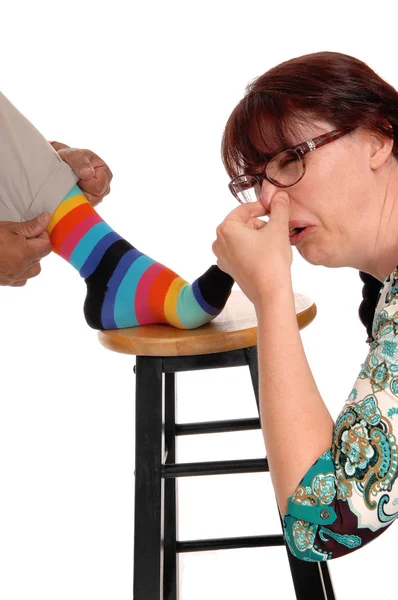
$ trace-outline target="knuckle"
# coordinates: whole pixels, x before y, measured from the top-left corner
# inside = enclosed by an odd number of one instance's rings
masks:
[[[14,281],[19,278],[24,271],[27,267],[25,261],[21,260],[17,261],[15,261],[11,264],[9,264],[7,271],[6,276],[10,281]]]
[[[33,250],[30,257],[30,258],[36,261],[39,259],[43,258],[51,253],[52,248],[51,247],[51,243],[49,240],[47,243],[43,244],[41,248],[33,253]]]
[[[26,285],[27,281],[26,279],[22,280],[18,280],[10,284],[11,287],[22,287]]]
[[[29,237],[29,235],[33,234],[34,230],[34,226],[30,221],[24,223],[22,228],[21,229],[23,233],[21,234],[26,236]]]
[[[94,187],[96,192],[99,194],[104,193],[107,187],[106,183],[104,186],[104,182],[100,180],[97,180]]]
[[[228,234],[228,223],[224,222],[220,224],[217,230],[217,234],[219,238],[226,238]]]
[[[40,263],[36,263],[36,264],[32,266],[30,270],[28,271],[27,278],[31,278],[35,277],[40,274],[41,270],[41,266]]]
[[[71,166],[73,165],[74,167],[78,165],[81,159],[80,152],[81,151],[76,149],[70,148],[67,148],[60,150],[59,153],[63,160],[69,164]]]
[[[61,148],[58,152],[59,155],[64,161],[69,163],[72,152],[70,148]]]

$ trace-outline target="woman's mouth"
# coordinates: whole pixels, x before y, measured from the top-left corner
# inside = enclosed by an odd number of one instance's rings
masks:
[[[309,231],[313,229],[314,226],[304,226],[302,227],[290,227],[289,230],[289,236],[291,245],[295,245],[301,241],[309,232]]]

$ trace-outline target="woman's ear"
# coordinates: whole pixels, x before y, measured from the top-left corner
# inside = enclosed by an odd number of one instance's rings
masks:
[[[387,161],[391,154],[394,143],[394,139],[386,136],[382,134],[369,131],[368,133],[369,155],[369,164],[372,169],[378,169]]]

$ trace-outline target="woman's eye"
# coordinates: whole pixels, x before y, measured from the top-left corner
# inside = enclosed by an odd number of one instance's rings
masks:
[[[288,165],[296,162],[297,160],[293,158],[288,158],[290,159],[286,159],[281,162],[281,166],[282,168],[288,166]]]

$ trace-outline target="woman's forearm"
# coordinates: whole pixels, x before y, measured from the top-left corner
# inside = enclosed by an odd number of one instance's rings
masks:
[[[302,344],[297,322],[293,294],[290,281],[271,298],[267,298],[263,305],[256,307],[258,322],[258,347],[260,408],[262,428],[271,476],[280,512],[283,517],[286,512],[288,500],[304,475],[321,454],[331,448],[334,422],[320,395],[307,361]]]

